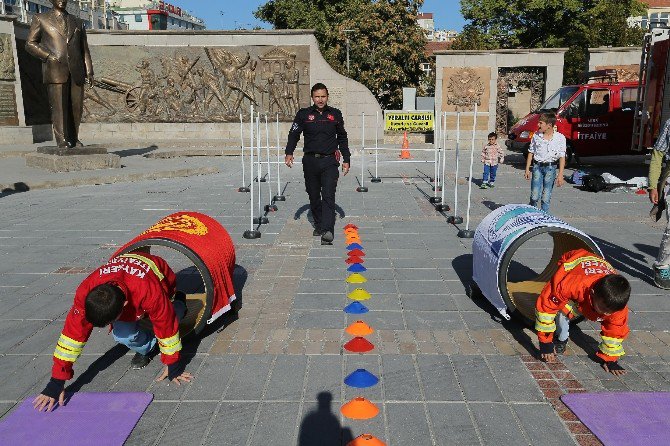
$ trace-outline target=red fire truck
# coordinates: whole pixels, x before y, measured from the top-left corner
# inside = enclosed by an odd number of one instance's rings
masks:
[[[532,138],[538,127],[539,115],[544,111],[554,111],[557,115],[556,129],[567,138],[567,161],[571,162],[572,157],[631,154],[631,137],[633,130],[634,114],[638,92],[638,82],[618,82],[616,70],[602,70],[587,73],[585,83],[578,85],[563,86],[540,106],[540,109],[529,114],[518,122],[510,129],[506,145],[511,150],[520,151],[526,154]]]

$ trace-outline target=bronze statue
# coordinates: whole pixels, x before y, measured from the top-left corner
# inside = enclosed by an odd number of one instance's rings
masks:
[[[84,146],[77,138],[83,110],[84,90],[85,81],[93,86],[93,68],[88,46],[83,22],[66,11],[67,0],[51,0],[54,8],[48,13],[34,14],[26,45],[26,51],[43,62],[43,81],[47,86],[54,134],[59,148],[71,148]]]

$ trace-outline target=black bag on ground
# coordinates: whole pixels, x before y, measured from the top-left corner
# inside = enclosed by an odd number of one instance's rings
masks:
[[[593,192],[597,192],[605,190],[607,186],[606,182],[602,175],[594,174],[596,175],[585,175],[582,179],[585,189]]]

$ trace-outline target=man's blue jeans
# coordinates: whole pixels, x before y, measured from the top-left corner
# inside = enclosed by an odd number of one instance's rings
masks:
[[[483,180],[483,184],[487,182],[491,184],[495,182],[498,165],[491,166],[486,164],[484,164]]]
[[[138,322],[114,321],[112,333],[115,340],[132,350],[143,355],[148,355],[155,346],[157,341],[154,333],[140,328]],[[185,305],[180,301],[173,301],[175,314],[180,322],[185,313],[186,309]]]
[[[553,187],[556,177],[556,173],[557,169],[555,165],[541,166],[537,164],[533,164],[531,172],[532,176],[531,183],[531,192],[529,205],[537,207],[541,198],[541,209],[546,212],[549,212],[549,206]]]

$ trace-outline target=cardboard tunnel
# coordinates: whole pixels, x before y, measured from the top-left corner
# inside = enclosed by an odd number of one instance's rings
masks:
[[[484,218],[475,231],[473,246],[473,281],[487,300],[507,319],[513,314],[529,325],[535,324],[535,303],[543,288],[558,269],[557,262],[563,254],[571,250],[583,248],[599,256],[603,255],[599,247],[588,235],[553,216],[529,205],[511,204],[496,209]],[[522,246],[540,235],[549,235],[553,242],[551,257],[540,273],[528,280],[514,281],[510,280],[510,273],[515,266],[515,255]]]
[[[235,249],[229,234],[219,222],[207,215],[195,212],[177,212],[164,218],[120,248],[112,257],[132,252],[150,252],[151,246],[161,246],[174,249],[189,259],[202,277],[205,293],[187,294],[188,313],[180,323],[180,335],[183,337],[192,332],[197,334],[208,324],[214,321],[231,309],[231,304],[236,298],[233,283],[233,274],[235,266]]]

